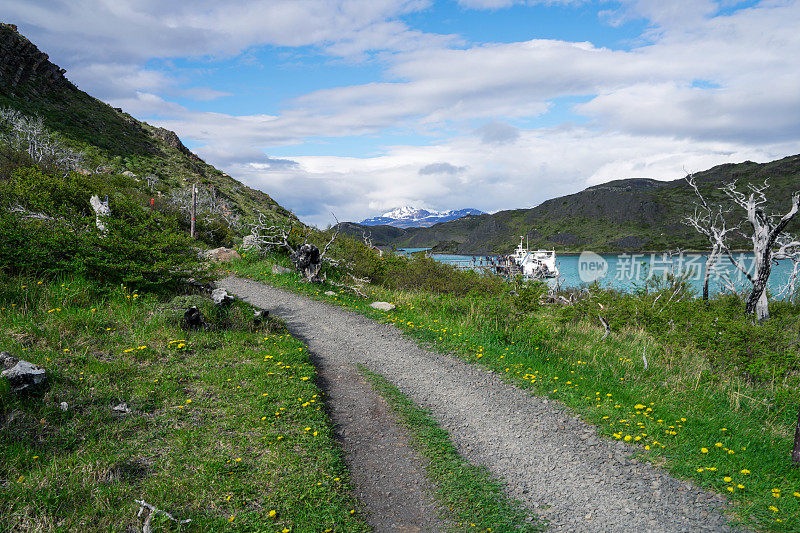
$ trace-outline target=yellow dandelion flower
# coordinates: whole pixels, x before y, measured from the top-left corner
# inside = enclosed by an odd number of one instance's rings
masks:
[[[701,453],[705,454],[708,453],[708,449],[704,447],[700,449]]]
[[[275,517],[276,515],[276,511],[274,510],[270,510],[269,513],[269,517]]]

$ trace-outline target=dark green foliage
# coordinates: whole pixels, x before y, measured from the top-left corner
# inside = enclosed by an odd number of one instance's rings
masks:
[[[85,242],[85,257],[76,259],[81,271],[91,278],[106,284],[120,283],[146,291],[171,290],[177,289],[183,278],[199,276],[200,264],[190,239],[184,234],[177,232],[177,223],[155,212],[149,212],[130,200],[117,196],[112,203],[112,215],[106,220],[107,233],[93,231],[89,233]]]
[[[31,212],[43,214],[51,217],[75,221],[92,213],[89,201],[90,196],[99,192],[97,181],[85,176],[72,172],[62,176],[53,171],[47,172],[37,167],[22,167],[15,170],[8,179],[0,179],[0,206],[7,208],[19,206]]]
[[[0,179],[0,271],[9,274],[22,274],[50,278],[67,273],[80,273],[109,285],[121,283],[140,290],[169,290],[178,286],[182,278],[201,276],[198,260],[190,239],[179,231],[175,219],[144,208],[136,200],[118,193],[110,197],[112,215],[105,221],[107,234],[100,233],[96,228],[94,214],[88,201],[91,194],[114,188],[100,185],[88,177],[75,173],[64,175],[48,173],[34,167],[16,169],[8,179]]]

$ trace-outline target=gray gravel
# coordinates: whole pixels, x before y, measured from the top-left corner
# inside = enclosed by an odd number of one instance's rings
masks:
[[[598,437],[594,429],[569,412],[562,404],[529,394],[506,383],[492,372],[453,357],[422,349],[391,325],[380,323],[344,309],[249,280],[230,277],[219,283],[222,287],[285,320],[291,332],[301,338],[321,362],[330,361],[344,368],[358,363],[385,376],[420,406],[430,409],[442,427],[446,429],[461,455],[475,464],[484,465],[498,477],[504,479],[509,494],[549,521],[550,531],[635,532],[733,531],[722,511],[726,506],[725,498],[670,476],[663,470],[632,459],[634,447]]]

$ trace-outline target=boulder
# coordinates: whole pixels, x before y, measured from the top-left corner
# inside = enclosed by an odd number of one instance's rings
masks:
[[[370,307],[380,310],[385,311],[389,311],[394,310],[396,306],[393,304],[387,302],[383,302],[377,301],[370,304]]]
[[[11,390],[16,393],[37,393],[41,392],[45,389],[47,380],[46,370],[36,365],[24,360],[20,360],[12,356],[7,352],[0,352],[0,366],[3,369],[0,375],[8,380]]]
[[[252,234],[244,236],[241,247],[243,251],[248,251],[253,250],[257,251],[260,250],[259,240],[257,236]]]
[[[232,249],[223,247],[220,247],[215,249],[209,250],[204,254],[206,259],[211,260],[215,262],[227,262],[232,260],[241,258],[239,253]]]
[[[235,297],[229,294],[225,289],[221,288],[216,288],[211,293],[211,297],[215,305],[220,306],[227,306],[231,304],[235,301]]]
[[[273,275],[288,273],[291,273],[292,271],[291,269],[283,267],[279,265],[273,265],[271,271]]]

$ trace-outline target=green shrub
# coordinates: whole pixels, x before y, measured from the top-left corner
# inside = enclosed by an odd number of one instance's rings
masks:
[[[90,196],[103,190],[89,178],[75,172],[60,176],[35,167],[27,167],[15,170],[8,179],[0,179],[0,272],[50,278],[69,273],[82,274],[108,285],[122,283],[139,290],[157,291],[175,289],[185,277],[202,277],[196,252],[190,239],[179,231],[176,220],[145,208],[137,200],[123,194],[113,192],[110,201],[112,214],[105,222],[107,233],[100,233],[96,227],[94,213],[89,204]]]

